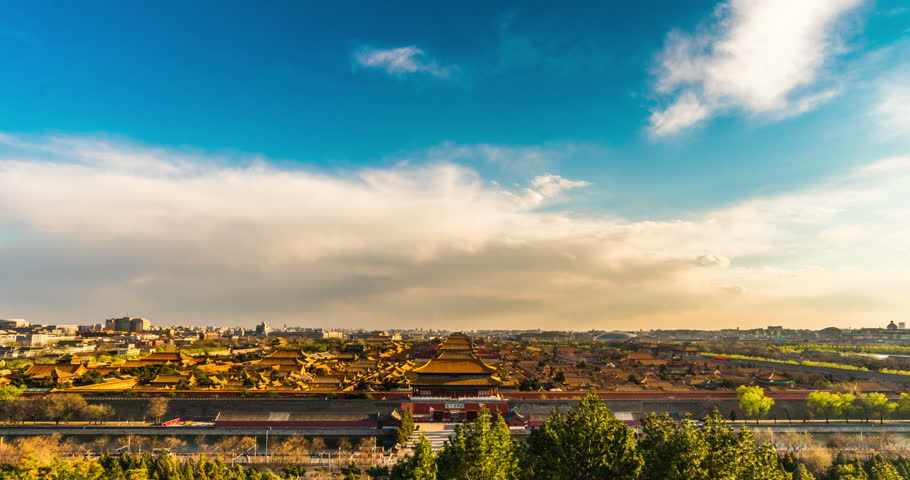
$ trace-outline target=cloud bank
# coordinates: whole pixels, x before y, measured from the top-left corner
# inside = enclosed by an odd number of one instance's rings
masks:
[[[0,317],[23,317],[50,323],[93,322],[117,314],[145,315],[160,323],[275,324],[346,327],[539,328],[617,328],[786,324],[814,326],[880,323],[906,311],[906,269],[898,267],[910,244],[910,158],[886,159],[807,190],[756,199],[670,220],[628,219],[607,213],[566,212],[573,191],[596,186],[551,174],[543,174],[509,190],[484,179],[472,169],[447,161],[427,161],[418,154],[398,168],[368,169],[345,176],[275,168],[262,158],[227,158],[78,137],[25,137],[5,135],[0,141]]]
[[[861,4],[863,0],[809,0],[794,2],[786,0],[731,0],[720,5],[710,23],[704,24],[694,33],[673,31],[668,34],[665,47],[658,57],[655,73],[656,93],[665,98],[669,105],[653,110],[648,131],[654,136],[671,135],[699,124],[719,112],[738,110],[752,115],[791,116],[806,112],[836,96],[838,88],[819,86],[823,66],[839,51],[838,21],[848,12]]]

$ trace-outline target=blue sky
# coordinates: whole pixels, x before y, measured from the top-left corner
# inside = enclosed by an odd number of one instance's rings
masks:
[[[910,11],[900,1],[824,0],[800,2],[735,0],[727,2],[461,2],[457,4],[349,2],[333,5],[298,2],[155,2],[140,6],[118,2],[10,2],[0,20],[0,161],[9,190],[0,199],[10,207],[0,218],[0,258],[15,259],[17,277],[0,275],[0,316],[70,317],[83,322],[128,308],[168,323],[228,315],[236,324],[256,321],[413,325],[433,318],[547,327],[549,320],[564,315],[576,328],[630,328],[650,320],[657,327],[673,324],[669,311],[686,304],[707,329],[734,317],[759,323],[757,311],[778,311],[791,324],[873,324],[908,312],[888,286],[907,279],[889,271],[882,255],[857,254],[871,229],[865,222],[887,210],[873,227],[893,232],[903,212],[894,172],[861,184],[889,205],[840,203],[870,165],[892,165],[910,149]],[[195,243],[150,242],[163,228],[184,228],[181,218],[193,226],[202,218],[224,218],[196,237],[233,231],[243,220],[288,238],[324,236],[333,248],[309,244],[272,259],[284,246],[265,244],[256,272],[274,290],[250,292],[249,312],[223,299],[240,289],[251,265],[236,266],[237,282],[185,299],[166,286],[182,267],[160,259],[195,255]],[[375,214],[377,233],[410,226],[409,215],[427,219],[423,234],[388,240],[387,249],[375,252],[358,237],[372,234],[367,220],[336,231],[337,223],[300,206],[324,203],[330,209],[359,194],[379,195],[382,211],[338,208],[341,219]],[[575,284],[556,299],[472,286],[476,279],[451,266],[515,254],[515,265],[478,267],[526,289],[515,277],[535,272]],[[700,239],[713,221],[756,205],[770,212],[800,210],[808,218],[783,225],[771,218],[760,232],[789,232],[782,246],[773,235],[746,249],[755,238]],[[855,268],[887,284],[860,289],[845,283],[806,292],[771,290],[769,270]],[[331,290],[293,285],[289,277],[308,270],[379,271],[394,289],[340,274]],[[432,213],[403,206],[440,192],[428,188],[443,185],[460,204],[451,232]],[[257,235],[235,242],[214,240],[225,256],[212,258],[191,272],[200,280],[225,276],[223,270]],[[48,273],[47,257],[74,275],[97,279],[78,288],[60,281],[61,294],[40,293],[38,278]],[[129,210],[108,210],[110,201],[75,187],[116,180],[144,185],[118,194]],[[235,216],[245,206],[227,193],[249,194],[263,211],[288,210],[271,221]],[[156,194],[177,200],[194,181],[196,192],[213,200],[177,214]],[[812,194],[837,204],[837,215],[829,217],[786,202]],[[311,186],[311,193],[291,190],[266,202],[262,185],[289,178]],[[130,257],[103,255],[113,243],[140,239],[151,243]],[[755,292],[755,297],[710,308],[717,291]],[[555,261],[562,256],[610,261],[593,271]],[[432,275],[449,275],[457,293],[432,293]],[[719,271],[687,279],[686,264],[716,264]],[[143,221],[144,228],[98,229],[114,219]],[[852,313],[834,315],[823,307],[847,298]],[[656,245],[650,228],[673,230],[666,245]],[[902,237],[888,238],[878,251],[901,252]],[[39,187],[59,188],[56,204],[46,204]],[[591,299],[615,294],[632,296],[628,302],[604,303]],[[612,290],[627,277],[648,288]],[[477,224],[468,217],[481,207],[492,217]],[[724,232],[758,232],[740,220]],[[836,232],[837,245],[817,243],[823,232]],[[616,236],[628,240],[620,246],[601,243]],[[821,276],[854,279],[844,271]],[[578,246],[595,237],[600,246]]]

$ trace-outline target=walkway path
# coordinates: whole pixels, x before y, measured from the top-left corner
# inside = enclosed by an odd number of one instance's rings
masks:
[[[422,432],[428,439],[432,447],[433,451],[437,451],[442,448],[443,444],[454,435],[455,427],[461,423],[418,423],[419,429],[414,431],[410,439],[410,445],[414,445]]]

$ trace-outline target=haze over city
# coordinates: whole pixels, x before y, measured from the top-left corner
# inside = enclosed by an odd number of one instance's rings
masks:
[[[90,324],[123,314],[152,318],[156,324],[271,325],[380,329],[394,328],[616,330],[784,326],[788,328],[877,327],[908,318],[910,222],[910,12],[904,1],[755,1],[687,2],[452,4],[428,2],[344,5],[195,3],[169,4],[23,2],[0,17],[0,283],[0,317],[52,324]]]

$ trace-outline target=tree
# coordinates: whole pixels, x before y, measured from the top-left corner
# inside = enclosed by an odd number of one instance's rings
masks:
[[[815,476],[807,470],[806,466],[801,463],[797,465],[796,469],[793,473],[793,480],[816,480]]]
[[[484,407],[475,420],[456,428],[454,437],[449,440],[437,456],[438,471],[437,475],[440,480],[462,480],[473,479],[496,480],[516,480],[520,472],[518,467],[517,448],[502,417],[498,414],[494,416]]]
[[[869,480],[903,480],[904,478],[895,467],[895,466],[886,461],[877,458],[873,460],[870,470]]]
[[[8,385],[4,385],[0,387],[0,401],[15,400],[19,398],[26,388],[23,386]]]
[[[83,416],[90,422],[96,422],[100,424],[113,417],[115,413],[113,407],[107,404],[93,404],[85,407],[82,412]]]
[[[161,423],[161,418],[167,414],[167,410],[169,405],[169,400],[165,398],[161,397],[151,398],[148,402],[148,406],[147,413],[156,419],[156,423]]]
[[[849,422],[849,417],[850,413],[854,410],[854,402],[856,397],[852,394],[848,393],[837,394],[837,410],[840,416],[844,417],[845,422]]]
[[[897,403],[889,401],[885,394],[876,392],[860,394],[860,406],[864,415],[864,419],[868,422],[871,416],[875,416],[883,423],[884,418],[890,415],[898,407]]]
[[[748,416],[753,418],[756,422],[767,413],[774,404],[774,400],[766,397],[763,389],[758,386],[748,386],[742,385],[737,388],[737,396],[739,400],[739,404],[742,409]]]
[[[414,430],[415,426],[413,414],[410,408],[406,408],[402,411],[400,424],[397,430],[397,444],[405,446]]]
[[[393,467],[390,477],[391,480],[436,480],[438,468],[429,441],[422,432],[411,456],[405,460],[401,461]]]
[[[90,385],[103,383],[104,381],[103,375],[97,370],[91,370],[80,376],[79,383],[83,385]]]
[[[833,478],[840,480],[868,480],[868,477],[861,464],[855,463],[850,463],[835,465]]]
[[[810,410],[823,417],[828,424],[830,417],[840,415],[841,409],[843,405],[843,401],[838,393],[827,392],[811,392],[808,398],[807,404]]]
[[[642,422],[644,436],[638,444],[644,461],[644,469],[640,478],[644,480],[688,480],[692,479],[707,480],[784,480],[791,477],[783,468],[777,454],[769,443],[756,448],[753,434],[745,428],[738,432],[728,425],[720,414],[716,411],[703,419],[704,425],[700,428],[688,418],[677,423],[667,414],[646,416]]]
[[[58,425],[61,421],[67,422],[74,417],[81,415],[87,406],[87,402],[81,395],[75,394],[53,394],[45,398],[44,411],[44,415],[49,419],[54,421]]]
[[[538,391],[542,390],[542,386],[539,377],[536,377],[522,379],[519,383],[519,391]]]
[[[558,383],[564,383],[565,381],[565,373],[561,370],[556,372],[555,376],[553,378],[554,381]]]
[[[620,480],[637,479],[642,469],[642,456],[637,452],[634,432],[620,420],[613,418],[610,412],[596,394],[591,393],[564,415],[555,410],[541,427],[532,431],[522,460],[528,479],[576,480],[594,480],[604,478]]]
[[[901,393],[897,403],[898,403],[898,409],[901,413],[906,414],[910,413],[910,393]]]
[[[23,400],[21,398],[21,394],[26,390],[24,386],[5,385],[0,387],[0,416],[5,421],[16,422],[24,418]]]

